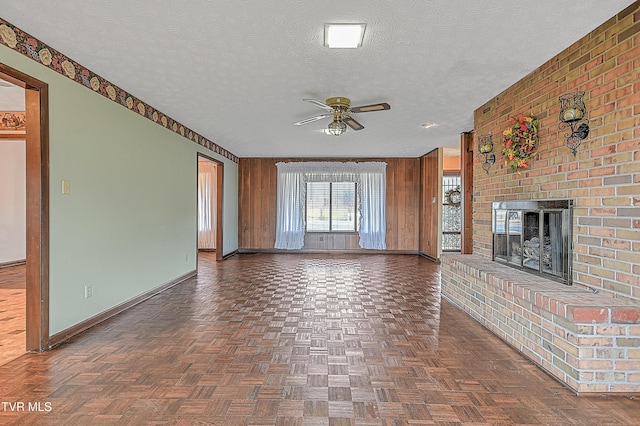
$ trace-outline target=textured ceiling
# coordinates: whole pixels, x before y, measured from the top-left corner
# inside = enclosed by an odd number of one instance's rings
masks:
[[[461,132],[473,130],[473,111],[633,2],[629,0],[584,0],[577,2],[550,0],[490,0],[473,2],[466,0],[341,1],[243,0],[222,1],[94,0],[0,0],[0,16],[240,157],[267,156],[306,157],[378,157],[419,156],[437,147],[458,148]],[[301,100],[308,97],[322,100],[334,96],[350,97],[354,106],[385,101],[391,104],[391,111],[363,113],[354,116],[366,129],[334,137],[323,134],[328,119],[301,126],[292,126],[293,122],[323,113],[321,109]],[[323,46],[323,25],[328,22],[365,22],[367,26],[362,49],[330,50]],[[435,123],[439,126],[424,130],[423,123]]]

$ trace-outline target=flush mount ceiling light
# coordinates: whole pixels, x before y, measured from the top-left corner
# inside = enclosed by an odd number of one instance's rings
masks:
[[[439,124],[435,123],[426,123],[421,126],[425,129],[433,128],[435,127],[439,127]]]
[[[325,36],[324,45],[330,48],[356,48],[361,46],[366,26],[366,24],[335,24],[327,23],[325,26]]]

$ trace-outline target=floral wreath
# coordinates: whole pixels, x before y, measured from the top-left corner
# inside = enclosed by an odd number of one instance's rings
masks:
[[[447,203],[448,204],[452,206],[457,207],[461,205],[461,187],[462,186],[458,185],[454,188],[450,189],[445,192],[445,196]]]
[[[528,161],[536,155],[535,148],[539,139],[538,134],[539,120],[531,116],[527,117],[520,115],[517,119],[513,117],[509,118],[511,125],[503,131],[503,137],[504,147],[502,151],[505,166],[510,166],[513,171],[519,172],[520,169],[528,169]]]

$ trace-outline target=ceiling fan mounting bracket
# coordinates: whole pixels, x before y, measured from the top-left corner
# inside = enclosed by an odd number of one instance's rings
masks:
[[[332,97],[327,99],[325,103],[329,106],[335,109],[339,109],[343,111],[349,110],[351,103],[350,99],[343,97]]]

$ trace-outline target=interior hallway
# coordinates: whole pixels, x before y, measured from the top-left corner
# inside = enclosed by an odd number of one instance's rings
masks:
[[[26,353],[26,265],[19,265],[4,268],[0,268],[0,366]]]
[[[0,424],[129,424],[300,425],[571,424],[582,425],[635,424],[640,417],[640,400],[623,397],[577,397],[452,305],[440,298],[438,265],[416,255],[286,254],[237,255],[216,264],[213,253],[200,254],[199,275],[72,339],[71,343],[46,353],[26,355],[0,367],[0,401],[50,403],[50,412],[0,412]]]

